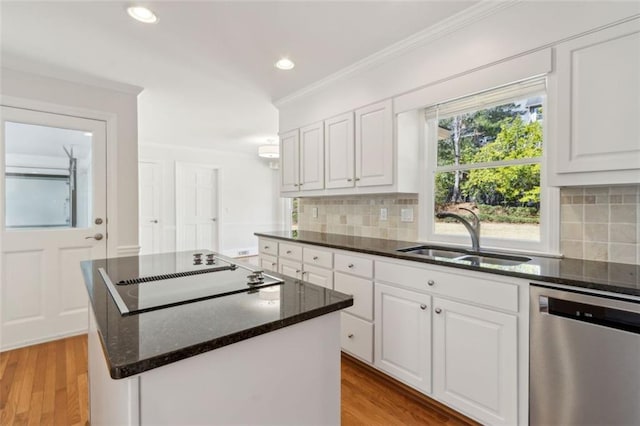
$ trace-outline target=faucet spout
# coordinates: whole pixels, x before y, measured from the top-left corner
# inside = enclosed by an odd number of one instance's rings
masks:
[[[454,213],[444,212],[440,212],[436,213],[436,218],[444,218],[449,217],[453,218],[457,220],[465,226],[470,235],[472,244],[472,250],[476,252],[480,252],[480,220],[478,216],[471,210],[466,208],[460,208],[461,210],[465,210],[471,213],[473,217],[473,224],[466,218],[460,215]]]

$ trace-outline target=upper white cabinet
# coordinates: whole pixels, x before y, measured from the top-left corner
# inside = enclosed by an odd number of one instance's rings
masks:
[[[323,123],[320,122],[309,126],[282,134],[280,138],[280,148],[281,158],[280,163],[281,191],[285,192],[324,189],[324,132]]]
[[[556,73],[549,79],[551,133],[555,140],[549,147],[555,162],[550,178],[553,184],[560,185],[635,183],[640,182],[640,128],[637,121],[640,116],[640,18],[560,44],[556,48]]]
[[[325,185],[327,189],[346,188],[353,187],[355,183],[354,178],[355,153],[354,138],[354,119],[353,112],[349,112],[345,114],[325,120],[324,124],[325,136]]]
[[[392,100],[382,102],[359,109],[355,111],[355,182],[357,186],[391,185],[393,181],[394,148],[393,139],[393,121]]]
[[[297,191],[299,186],[299,132],[297,129],[281,135],[280,138],[280,185],[281,191]]]

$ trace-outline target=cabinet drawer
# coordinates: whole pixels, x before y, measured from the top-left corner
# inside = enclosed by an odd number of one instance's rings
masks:
[[[347,313],[342,312],[341,315],[341,343],[342,349],[370,363],[373,363],[373,324],[355,317]]]
[[[302,279],[302,264],[293,260],[284,259],[280,258],[278,264],[278,272],[283,275],[284,275],[298,279]]]
[[[278,254],[278,242],[273,240],[264,239],[260,239],[259,242],[260,246],[259,247],[259,252],[265,254],[275,256],[279,255]]]
[[[333,271],[309,265],[305,264],[303,266],[303,280],[317,285],[331,289],[333,288]]]
[[[295,260],[302,261],[302,246],[284,243],[279,243],[279,246],[278,250],[279,256],[289,259]]]
[[[368,320],[373,320],[373,285],[370,280],[347,275],[339,272],[335,272],[334,283],[335,290],[347,294],[353,295],[354,303],[351,307],[345,309],[345,312],[349,312],[353,314]]]
[[[371,278],[373,275],[373,260],[366,258],[336,253],[334,258],[335,264],[335,270],[367,278]]]
[[[422,291],[467,301],[478,304],[516,312],[518,311],[518,285],[500,281],[496,281],[485,278],[480,273],[476,276],[406,265],[381,261],[376,261],[376,281],[387,282]]]
[[[261,254],[260,257],[260,268],[264,270],[265,271],[272,271],[277,272],[278,268],[277,257],[265,254]]]
[[[303,247],[303,262],[306,264],[317,266],[330,269],[333,267],[333,252],[314,248]]]

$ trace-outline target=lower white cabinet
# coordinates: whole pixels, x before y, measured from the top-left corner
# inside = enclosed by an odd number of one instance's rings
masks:
[[[265,271],[272,271],[277,272],[278,268],[277,257],[264,254],[260,254],[260,268]]]
[[[303,264],[303,269],[302,276],[303,280],[326,288],[333,289],[333,271],[326,269],[305,264]]]
[[[516,316],[502,313],[440,298],[433,298],[433,377],[434,397],[450,406],[487,424],[498,425],[513,425],[518,423],[518,359],[517,320]],[[406,319],[403,326],[408,327]]]
[[[431,393],[431,296],[425,294],[376,283],[375,288],[375,366],[384,371],[423,392]]]
[[[342,349],[369,363],[373,363],[373,324],[356,317],[348,313],[341,312],[341,345]]]
[[[278,271],[279,273],[293,278],[300,279],[302,278],[302,264],[296,261],[287,259],[279,258],[278,265]]]

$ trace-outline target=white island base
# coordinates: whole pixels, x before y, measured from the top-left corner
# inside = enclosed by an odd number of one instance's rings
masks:
[[[90,389],[90,421],[92,426],[107,425],[227,425],[235,424],[254,425],[339,425],[340,418],[340,312],[325,315],[163,366],[124,379],[114,380],[110,378],[92,312],[90,316],[90,327],[88,344]]]

